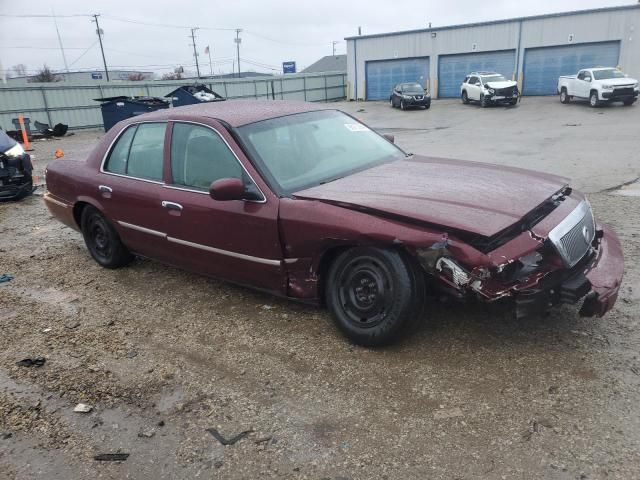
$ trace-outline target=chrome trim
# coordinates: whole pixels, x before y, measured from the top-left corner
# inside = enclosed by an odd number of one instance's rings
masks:
[[[569,253],[564,246],[562,240],[569,232],[584,220],[588,214],[591,218],[591,224],[594,228],[590,239],[584,241],[588,244],[592,242],[595,235],[595,220],[590,205],[587,200],[584,200],[572,211],[555,227],[549,232],[548,237],[564,261],[567,266],[571,267],[577,263],[580,259],[571,259]]]
[[[287,264],[293,264],[299,261],[299,258],[287,258],[283,261]]]
[[[52,196],[48,193],[43,196],[44,200],[52,203],[56,205],[60,206],[64,208],[68,208],[70,206],[66,204],[51,197]]]
[[[191,192],[192,193],[196,193],[209,196],[209,193],[205,191],[186,188],[184,188],[172,185],[164,184],[163,187],[164,188],[181,191]]]
[[[100,185],[99,184],[98,189],[101,192],[112,193],[113,191],[111,187],[103,185]]]
[[[161,202],[161,207],[171,209],[183,211],[183,207],[182,205],[175,202],[173,202],[164,200],[162,201]]]
[[[236,159],[244,171],[256,187],[262,196],[262,200],[244,200],[242,201],[253,203],[267,203],[267,199],[266,196],[255,180],[248,171],[233,149],[226,140],[222,134],[215,128],[209,125],[199,122],[184,120],[172,120],[168,120],[174,124],[179,123],[193,124],[202,126],[210,129],[215,132],[215,134],[219,136]],[[173,188],[178,190],[193,191],[189,189],[183,189],[179,187],[173,186],[166,186],[169,188]],[[208,195],[208,192],[197,192],[200,193],[204,193]],[[173,130],[172,133],[173,136]]]
[[[228,256],[257,263],[274,266],[281,266],[281,261],[252,256],[224,250],[176,238],[167,236],[167,241],[210,252]]]
[[[167,234],[165,233],[150,229],[140,226],[121,221],[116,222],[123,227],[138,231],[144,233],[163,238],[167,238]]]

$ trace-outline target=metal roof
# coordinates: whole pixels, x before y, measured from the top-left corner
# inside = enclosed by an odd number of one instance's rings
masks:
[[[584,10],[579,10],[546,14],[532,16],[516,17],[507,19],[478,22],[420,29],[401,31],[397,31],[367,35],[360,35],[345,37],[345,40],[352,40],[390,36],[402,35],[419,33],[436,32],[444,30],[475,27],[514,22],[534,20],[549,18],[596,13],[605,13],[614,11],[618,11],[636,9],[640,9],[640,4],[625,5],[612,7],[607,7]]]
[[[347,71],[347,57],[345,53],[341,55],[331,55],[323,57],[308,67],[303,70],[302,73],[315,73],[339,71]]]
[[[134,117],[130,119],[132,123],[141,119],[148,120],[195,120],[199,117],[205,117],[219,120],[228,124],[233,127],[237,127],[260,121],[278,117],[313,111],[335,109],[329,105],[297,101],[271,100],[229,100],[222,102],[204,102],[196,104],[159,110]]]

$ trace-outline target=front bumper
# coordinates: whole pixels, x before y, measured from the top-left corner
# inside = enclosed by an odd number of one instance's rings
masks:
[[[519,96],[518,94],[511,96],[503,96],[499,95],[487,96],[487,100],[492,103],[499,104],[509,104],[514,102],[518,100]]]
[[[406,107],[411,107],[426,106],[430,106],[431,102],[431,97],[426,97],[424,98],[419,100],[414,98],[410,99],[402,99]]]
[[[639,90],[635,90],[631,93],[624,93],[615,90],[611,91],[605,91],[601,92],[601,100],[618,101],[626,101],[631,100],[636,101],[639,94]]]
[[[33,188],[31,178],[31,176],[25,176],[21,175],[17,177],[0,176],[0,200],[11,200],[21,198],[32,193]]]
[[[552,306],[565,303],[574,304],[584,299],[580,312],[580,316],[602,316],[612,308],[617,299],[624,271],[624,261],[621,244],[615,232],[608,225],[603,224],[598,231],[599,245],[596,252],[586,262],[581,262],[571,269],[555,272],[542,279],[535,288],[520,291],[515,298],[516,306],[516,316],[520,318],[542,313],[548,310]]]

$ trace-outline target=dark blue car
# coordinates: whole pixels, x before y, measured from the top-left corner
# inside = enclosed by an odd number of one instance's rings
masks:
[[[4,131],[0,130],[0,200],[16,199],[20,199],[33,193],[32,169],[33,170],[30,156],[26,153],[21,145],[6,134]]]

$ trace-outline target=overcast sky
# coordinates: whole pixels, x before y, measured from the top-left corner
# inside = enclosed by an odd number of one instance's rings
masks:
[[[271,68],[280,70],[282,61],[296,61],[299,70],[332,51],[331,41],[338,40],[337,53],[346,53],[344,37],[355,35],[360,25],[364,34],[426,27],[430,21],[433,27],[480,21],[636,3],[629,0],[455,0],[451,1],[397,0],[317,0],[313,1],[293,0],[176,1],[156,0],[116,0],[102,1],[70,0],[58,1],[30,0],[26,2],[0,0],[0,15],[51,15],[54,6],[62,42],[70,70],[95,68],[101,69],[102,63],[95,27],[88,16],[62,17],[66,15],[85,15],[99,13],[100,26],[104,31],[105,54],[109,68],[128,68],[165,73],[182,64],[186,70],[195,70],[189,28],[145,25],[132,22],[199,27],[196,38],[202,72],[209,73],[209,58],[203,51],[207,45],[211,46],[214,73],[230,72],[235,54],[234,29],[243,28],[240,56],[243,70],[267,71]],[[64,64],[59,47],[53,18],[20,18],[0,16],[0,61],[4,70],[20,63],[26,64],[29,74],[45,64],[62,71]]]

